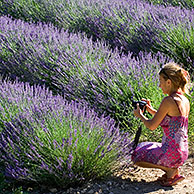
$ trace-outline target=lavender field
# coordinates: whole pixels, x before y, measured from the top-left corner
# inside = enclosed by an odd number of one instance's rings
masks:
[[[174,61],[180,64],[190,72],[191,80],[194,81],[194,4],[190,0],[177,1],[125,0],[80,0],[0,0],[0,156],[0,189],[7,193],[21,190],[23,184],[52,186],[63,189],[84,184],[91,180],[100,179],[110,175],[119,168],[119,164],[123,161],[130,161],[134,135],[141,122],[135,118],[132,112],[131,97],[138,101],[143,97],[151,100],[153,106],[157,109],[164,96],[158,86],[158,72],[162,65],[170,61]],[[191,110],[189,118],[189,143],[192,151],[194,147],[194,86],[188,97],[191,104]],[[150,133],[144,126],[140,141],[160,141],[162,134],[161,127]]]

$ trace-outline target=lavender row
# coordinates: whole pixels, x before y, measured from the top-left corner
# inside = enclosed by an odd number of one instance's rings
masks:
[[[60,32],[51,26],[28,24],[18,20],[17,22],[5,17],[1,17],[1,43],[0,64],[1,74],[7,73],[12,78],[18,77],[19,80],[29,82],[33,84],[37,83],[46,85],[51,90],[56,93],[65,94],[66,99],[87,102],[89,106],[93,108],[100,114],[111,115],[118,123],[122,122],[124,126],[130,130],[132,129],[133,117],[131,113],[132,108],[130,99],[132,95],[137,99],[141,98],[143,94],[150,98],[154,91],[157,91],[157,73],[161,64],[164,64],[168,59],[160,54],[153,58],[151,53],[144,56],[140,54],[138,59],[133,58],[132,54],[120,56],[120,53],[116,51],[112,52],[102,43],[97,43],[93,44],[91,39],[84,38],[84,36],[70,35],[66,32]],[[161,92],[157,99],[161,99],[162,95]]]
[[[108,50],[108,47],[99,42],[93,43],[91,39],[86,38],[84,34],[74,35],[68,33],[68,31],[59,30],[50,25],[45,25],[41,23],[38,25],[26,23],[20,20],[14,21],[7,17],[0,17],[0,68],[0,73],[4,76],[10,75],[8,76],[14,80],[17,76],[23,81],[27,81],[32,83],[45,84],[57,92],[63,91],[63,86],[69,82],[70,77],[76,76],[80,72],[83,65],[88,63],[92,66],[96,62],[102,63],[110,57],[110,55],[114,56],[114,53]]]
[[[0,120],[1,124],[0,135],[0,160],[4,163],[5,169],[5,175],[10,178],[20,181],[35,182],[40,184],[53,185],[60,187],[68,187],[78,183],[82,183],[92,179],[99,178],[111,173],[119,166],[119,162],[124,159],[128,159],[132,147],[132,143],[128,134],[119,132],[119,128],[115,126],[114,120],[109,117],[101,116],[99,118],[95,112],[82,104],[74,102],[70,103],[60,96],[53,96],[49,90],[39,86],[32,86],[17,81],[13,83],[6,81],[0,82]]]
[[[154,45],[160,45],[160,32],[164,32],[173,26],[178,24],[182,24],[186,21],[193,23],[193,10],[182,9],[179,7],[166,6],[159,5],[155,6],[152,4],[137,0],[128,1],[128,0],[113,1],[107,0],[92,0],[88,1],[84,0],[79,1],[77,0],[58,0],[54,2],[49,0],[45,1],[41,1],[33,0],[33,4],[31,0],[26,1],[20,0],[4,0],[2,4],[2,14],[10,15],[16,18],[20,18],[26,21],[50,23],[59,28],[67,29],[72,32],[85,32],[88,36],[93,38],[93,40],[105,40],[113,48],[119,48],[126,53],[131,51],[135,54],[139,53],[140,50],[144,50],[149,51],[150,49],[154,50]]]

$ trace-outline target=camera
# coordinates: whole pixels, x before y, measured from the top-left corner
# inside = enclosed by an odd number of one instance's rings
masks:
[[[135,101],[132,99],[131,98],[132,104],[132,105],[136,110],[137,108],[137,104],[139,104],[140,109],[143,110],[147,103],[148,102],[142,101]]]

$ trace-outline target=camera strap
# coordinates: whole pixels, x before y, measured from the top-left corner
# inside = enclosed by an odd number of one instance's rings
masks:
[[[132,145],[133,150],[135,150],[138,144],[142,130],[142,126],[140,125],[135,135],[135,137],[133,143],[133,147]]]

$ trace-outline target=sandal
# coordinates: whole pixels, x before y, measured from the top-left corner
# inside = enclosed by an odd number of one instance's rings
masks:
[[[161,182],[162,187],[163,186],[167,186],[168,187],[176,185],[177,183],[185,179],[183,176],[179,175],[176,175],[172,178],[167,178],[166,180],[162,181]]]

